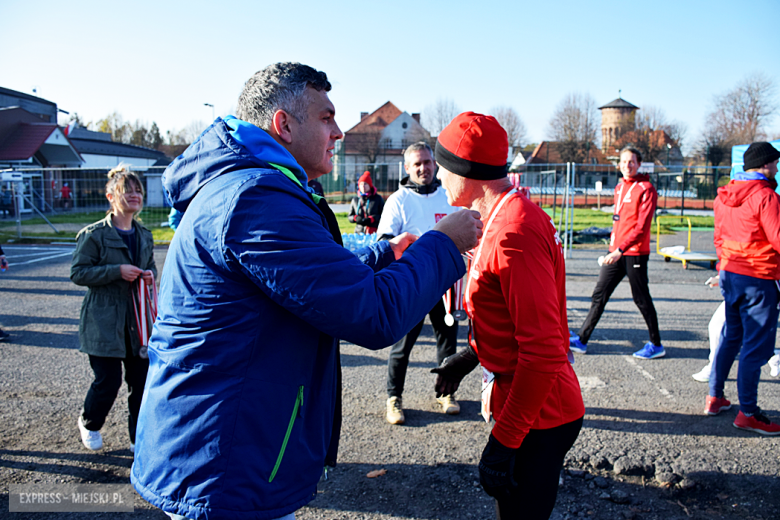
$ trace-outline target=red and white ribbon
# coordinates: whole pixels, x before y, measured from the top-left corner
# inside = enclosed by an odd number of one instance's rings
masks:
[[[443,301],[446,314],[444,319],[446,324],[451,327],[454,326],[456,320],[461,320],[466,319],[466,314],[463,307],[464,285],[464,278],[460,279],[449,289],[443,294]]]
[[[147,284],[142,275],[139,277],[133,288],[133,301],[135,313],[136,326],[139,337],[140,344],[144,353],[147,346],[152,332],[152,328],[157,315],[158,296],[153,274],[151,284]]]

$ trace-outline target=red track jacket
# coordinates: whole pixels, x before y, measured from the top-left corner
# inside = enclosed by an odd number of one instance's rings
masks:
[[[652,230],[651,222],[657,206],[657,192],[650,182],[648,175],[638,174],[633,177],[624,180],[615,188],[615,206],[613,216],[613,228],[611,236],[609,251],[613,252],[619,248],[623,251],[623,255],[629,256],[650,255],[650,237]]]
[[[720,263],[719,269],[738,274],[764,279],[776,280],[780,279],[780,213],[780,196],[774,190],[778,183],[764,180],[732,180],[725,186],[720,188],[714,204],[715,222],[714,242]]]
[[[550,217],[523,195],[513,194],[502,206],[483,237],[481,255],[473,260],[469,272],[467,312],[472,321],[471,344],[477,352],[482,366],[496,374],[491,407],[496,423],[492,433],[504,446],[519,448],[529,429],[550,429],[583,417],[585,410],[577,377],[567,359],[568,336],[565,283],[565,266],[559,237]],[[486,226],[489,214],[482,217]]]

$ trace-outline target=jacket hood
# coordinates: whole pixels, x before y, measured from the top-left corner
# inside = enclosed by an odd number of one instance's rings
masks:
[[[280,145],[265,131],[251,124],[229,115],[225,119],[218,118],[178,157],[167,167],[162,177],[162,183],[169,200],[174,208],[180,211],[185,211],[191,201],[202,187],[221,174],[235,169],[258,168],[277,168],[293,179],[307,191],[313,193],[307,185],[307,175],[288,151]]]
[[[766,187],[775,190],[777,186],[777,182],[773,180],[771,181],[762,175],[753,173],[761,178],[746,178],[742,179],[736,178],[732,180],[725,186],[718,189],[718,197],[724,205],[731,207],[739,207],[753,194]],[[750,174],[754,172],[746,172]]]
[[[417,184],[411,180],[410,176],[406,175],[400,182],[400,186],[415,192],[422,195],[432,194],[441,186],[441,182],[435,177],[431,183],[426,185]]]

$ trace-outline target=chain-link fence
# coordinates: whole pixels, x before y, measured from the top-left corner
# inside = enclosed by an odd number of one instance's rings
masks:
[[[349,202],[357,193],[357,180],[366,171],[371,172],[372,181],[376,189],[385,199],[398,189],[400,180],[406,175],[402,161],[390,163],[355,163],[339,161],[334,161],[334,172],[316,179],[322,184],[324,193],[330,202]]]
[[[105,194],[108,169],[29,168],[5,171],[0,186],[0,212],[7,225],[0,225],[0,232],[21,237],[43,233],[47,230],[58,233],[66,226],[69,230],[76,226],[98,220],[109,207]],[[728,182],[730,167],[693,166],[664,168],[656,165],[648,173],[659,194],[658,207],[664,209],[696,209],[711,210],[717,188]],[[390,163],[346,163],[336,161],[333,173],[317,178],[330,202],[348,202],[357,192],[357,179],[366,171],[371,171],[374,185],[385,199],[399,188],[399,180],[405,176],[402,162]],[[613,204],[614,190],[621,176],[614,165],[572,164],[572,183],[573,205],[577,207],[609,206]],[[532,200],[544,206],[558,207],[562,204],[566,186],[566,164],[527,164],[520,173],[520,185],[527,187]],[[146,194],[141,220],[150,228],[165,226],[170,209],[162,188],[161,177],[165,167],[131,167],[142,179]],[[28,221],[32,227],[22,231],[22,223]]]
[[[0,232],[16,235],[20,238],[64,232],[69,233],[101,218],[109,208],[105,192],[109,168],[89,169],[71,168],[45,168],[41,169],[17,169],[3,171],[0,183],[0,213],[7,224],[0,225]],[[139,176],[144,184],[145,196],[144,208],[140,217],[146,226],[152,228],[167,224],[167,219],[170,209],[162,188],[161,177],[165,167],[131,167]]]
[[[731,167],[692,166],[678,167],[660,167],[656,165],[652,168],[645,166],[641,171],[648,173],[658,192],[658,207],[664,209],[696,209],[711,210],[718,188],[728,182]],[[614,190],[621,177],[619,169],[612,165],[590,164],[573,164],[572,186],[574,207],[593,207],[613,204]],[[567,164],[531,164],[524,167],[520,172],[520,184],[528,189],[532,200],[544,206],[559,206],[565,193],[566,172]]]

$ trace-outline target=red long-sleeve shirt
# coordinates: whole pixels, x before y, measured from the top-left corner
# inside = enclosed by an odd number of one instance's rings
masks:
[[[629,256],[650,255],[650,237],[652,230],[652,220],[657,204],[657,192],[650,182],[648,175],[639,174],[632,177],[624,178],[615,190],[615,208],[613,214],[613,228],[611,236],[609,251],[613,252],[619,248],[623,251],[623,255]]]
[[[482,238],[482,252],[472,262],[469,272],[467,312],[472,320],[472,343],[483,366],[497,375],[491,405],[496,424],[492,433],[505,446],[518,448],[530,429],[547,429],[562,425],[582,417],[585,410],[577,378],[567,358],[568,336],[565,284],[565,266],[559,237],[549,216],[521,194],[510,195],[498,212]],[[483,216],[486,227],[489,216]]]
[[[720,259],[719,269],[739,274],[763,279],[776,280],[780,279],[780,197],[774,190],[777,183],[763,180],[731,180],[729,184],[719,189],[714,205],[715,223],[714,242],[718,258]]]

